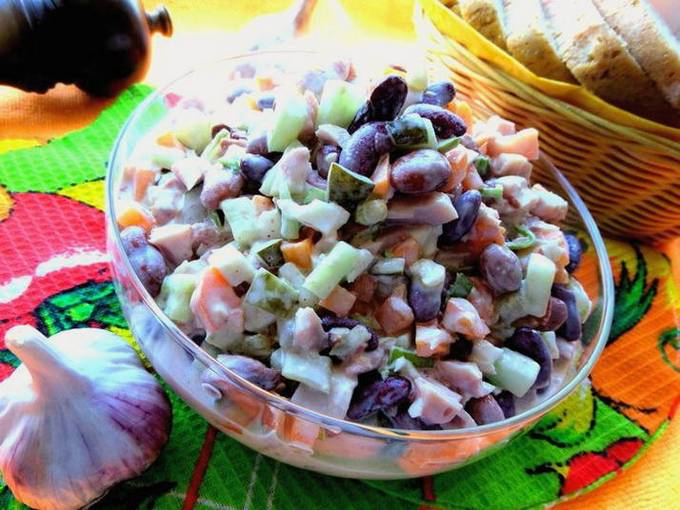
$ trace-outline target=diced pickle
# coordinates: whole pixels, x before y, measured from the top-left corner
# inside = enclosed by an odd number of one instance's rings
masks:
[[[298,297],[298,292],[286,282],[272,274],[264,268],[260,268],[256,273],[252,283],[245,297],[245,301],[250,304],[280,317],[286,317],[290,315],[294,308]]]
[[[358,202],[366,198],[370,194],[374,187],[373,182],[369,178],[356,173],[336,163],[332,163],[328,175],[327,200],[341,204]]]

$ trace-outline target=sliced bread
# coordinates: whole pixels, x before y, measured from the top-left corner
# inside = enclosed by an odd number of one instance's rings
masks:
[[[507,49],[506,42],[505,15],[502,0],[459,0],[458,2],[461,14],[464,20],[484,36],[503,50]]]
[[[552,23],[560,56],[576,79],[584,86],[603,99],[630,111],[648,117],[667,121],[672,110],[659,91],[628,50],[625,43],[606,22],[591,0],[542,0],[546,16]]]
[[[536,74],[550,79],[575,83],[574,78],[558,53],[551,25],[544,15],[540,0],[504,0],[507,35],[506,43],[508,51],[519,61]]]
[[[630,52],[659,88],[670,103],[675,109],[680,109],[680,43],[663,21],[644,0],[594,0],[597,7],[607,22],[626,43]]]

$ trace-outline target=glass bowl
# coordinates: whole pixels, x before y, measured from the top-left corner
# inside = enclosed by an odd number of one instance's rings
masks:
[[[594,265],[593,277],[582,282],[593,302],[593,312],[584,327],[583,352],[574,376],[558,390],[533,407],[501,422],[459,430],[427,431],[399,430],[364,425],[326,416],[299,406],[282,397],[263,390],[232,372],[203,350],[166,317],[135,274],[123,249],[116,220],[116,192],[126,162],[141,139],[163,119],[169,110],[168,103],[183,97],[223,97],[233,71],[246,69],[252,65],[276,65],[293,76],[314,64],[328,62],[328,56],[305,52],[263,52],[229,58],[183,76],[155,92],[139,106],[125,124],[115,144],[108,166],[106,189],[107,240],[116,289],[132,333],[157,372],[184,400],[218,429],[254,450],[288,464],[335,476],[371,479],[396,479],[428,475],[458,467],[504,446],[515,436],[528,428],[567,397],[588,375],[605,345],[611,324],[614,292],[611,271],[605,246],[595,222],[576,192],[559,171],[544,157],[535,165],[535,179],[568,199],[570,211],[566,226],[578,230],[590,248],[584,263]]]

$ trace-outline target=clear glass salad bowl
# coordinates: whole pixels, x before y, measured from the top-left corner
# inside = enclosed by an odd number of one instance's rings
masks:
[[[544,156],[535,166],[535,179],[569,200],[570,213],[565,228],[577,230],[589,247],[582,265],[588,265],[589,278],[579,278],[593,302],[593,312],[584,327],[584,352],[578,363],[575,375],[558,390],[535,406],[501,422],[458,430],[428,431],[400,430],[369,426],[329,417],[299,406],[282,397],[263,390],[229,370],[185,335],[160,309],[136,276],[124,251],[116,221],[116,194],[125,164],[139,141],[168,113],[168,104],[181,97],[205,99],[224,95],[232,71],[254,63],[281,65],[291,76],[324,59],[324,55],[302,52],[263,52],[229,58],[183,76],[155,92],[140,105],[125,124],[114,146],[107,171],[107,239],[116,288],[132,333],[157,372],[184,400],[221,431],[259,452],[289,464],[327,474],[352,478],[393,479],[421,476],[452,469],[501,448],[566,398],[589,374],[606,343],[611,323],[614,294],[612,277],[605,246],[594,220],[574,189]]]

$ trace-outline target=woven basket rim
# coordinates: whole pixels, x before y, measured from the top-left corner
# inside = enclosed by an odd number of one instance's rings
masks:
[[[545,99],[564,110],[571,110],[585,115],[589,121],[621,134],[630,129],[632,137],[660,145],[675,151],[680,151],[680,128],[675,128],[637,115],[617,107],[599,98],[582,86],[548,79],[536,75],[508,53],[497,47],[468,24],[459,16],[438,0],[416,0],[414,11],[414,24],[420,36],[428,32],[423,13],[447,43],[455,43],[463,48],[478,61],[488,66],[487,72],[499,74],[512,81],[514,86],[530,87],[533,93],[542,95]],[[460,41],[464,34],[467,44]]]

